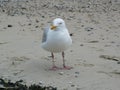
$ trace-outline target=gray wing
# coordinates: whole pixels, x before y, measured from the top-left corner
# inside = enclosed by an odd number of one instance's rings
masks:
[[[46,42],[47,38],[48,30],[49,32],[49,27],[45,27],[47,28],[44,28],[44,30],[42,38],[42,42]]]

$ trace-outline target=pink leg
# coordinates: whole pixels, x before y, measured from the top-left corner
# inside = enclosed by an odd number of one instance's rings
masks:
[[[63,61],[63,69],[69,70],[73,68],[74,67],[66,66],[65,63],[65,58],[64,60],[65,55],[63,51],[62,53]]]
[[[55,54],[51,53],[52,59],[52,65],[53,63],[52,68],[49,69],[55,71],[61,69],[55,65],[54,55]]]

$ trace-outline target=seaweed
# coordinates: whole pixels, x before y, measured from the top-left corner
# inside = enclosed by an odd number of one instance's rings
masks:
[[[33,84],[29,86],[25,85],[27,84],[22,84],[23,82],[23,80],[16,81],[15,83],[13,82],[10,81],[12,80],[7,80],[0,78],[0,90],[57,90],[57,88],[55,87],[49,86],[45,86],[34,84]]]

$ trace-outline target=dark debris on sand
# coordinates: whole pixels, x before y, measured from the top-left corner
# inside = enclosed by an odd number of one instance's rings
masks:
[[[57,88],[56,87],[48,86],[43,86],[35,84],[28,86],[24,84],[22,84],[23,82],[23,80],[16,81],[15,83],[14,83],[9,80],[6,81],[6,80],[0,78],[0,90],[57,90]]]

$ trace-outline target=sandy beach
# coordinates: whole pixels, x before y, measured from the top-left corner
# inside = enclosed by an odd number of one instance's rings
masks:
[[[102,10],[94,11],[90,11],[94,9],[84,9],[91,12],[84,11],[82,8],[81,11],[77,8],[69,9],[69,6],[66,10],[62,7],[57,7],[52,8],[51,6],[59,5],[60,0],[56,0],[54,4],[47,3],[40,11],[38,7],[36,11],[29,11],[23,14],[28,7],[22,9],[24,9],[22,13],[12,13],[13,9],[10,13],[10,10],[5,9],[5,12],[1,8],[0,17],[0,77],[5,78],[11,79],[13,81],[23,79],[25,83],[29,85],[35,83],[40,83],[44,85],[50,85],[58,88],[58,90],[120,90],[120,7],[119,9],[120,1],[116,2],[116,8],[113,10],[107,12]],[[65,52],[66,56],[65,58],[68,65],[74,68],[70,70],[62,70],[52,71],[48,69],[52,66],[52,58],[50,57],[50,53],[46,51],[41,48],[41,43],[42,39],[43,29],[46,25],[50,25],[53,19],[58,17],[63,18],[69,31],[72,35],[71,37],[73,41],[72,46]],[[55,54],[56,65],[62,67],[62,60],[61,53]],[[74,0],[70,0],[70,1],[65,0],[62,5],[67,7],[67,2],[72,3],[74,1],[74,5],[79,3]],[[36,2],[32,1],[27,3],[26,5],[31,5],[37,3],[37,0],[35,0]],[[40,3],[42,4],[47,2],[47,0]],[[26,7],[22,3],[23,6]]]

